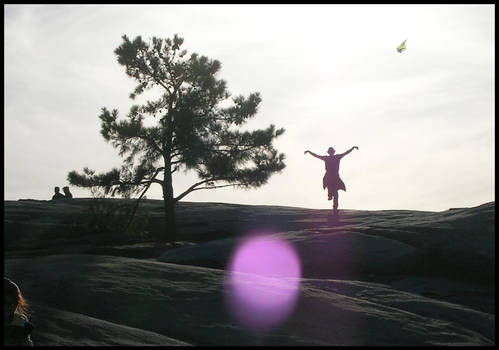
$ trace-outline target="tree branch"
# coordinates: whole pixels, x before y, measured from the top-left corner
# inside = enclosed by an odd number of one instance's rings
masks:
[[[246,185],[243,183],[239,183],[224,185],[215,186],[197,187],[198,186],[204,183],[215,181],[220,181],[224,179],[213,179],[211,180],[206,180],[198,183],[192,186],[187,190],[183,193],[175,198],[174,199],[175,203],[179,201],[191,192],[204,189],[214,189],[228,187],[235,186],[239,186]]]
[[[175,198],[174,197],[174,202],[176,202],[178,201],[194,190],[195,190],[195,188],[203,184],[210,182],[217,181],[217,179],[208,179],[197,183],[188,188],[188,189],[181,194]]]
[[[138,137],[150,142],[150,143],[155,150],[161,154],[162,154],[163,150],[157,145],[155,140],[151,137],[144,133],[144,134],[138,136]]]
[[[213,189],[226,187],[235,186],[246,185],[243,183],[237,183],[233,184],[223,185],[218,186],[204,187],[200,187],[193,190],[191,192],[193,191],[205,189]]]
[[[172,174],[177,171],[180,167],[181,166],[176,165],[172,171],[171,170],[171,174]],[[174,162],[177,163],[179,162]]]
[[[156,170],[154,174],[148,182],[147,185],[137,200],[132,213],[128,222],[125,228],[125,232],[127,231],[134,218],[139,205],[140,201],[147,191],[153,182],[156,183],[162,183],[155,179],[155,178],[159,173],[161,170],[161,168]]]
[[[168,92],[171,97],[172,94],[169,88],[159,79],[158,79],[154,73],[150,71],[146,58],[145,58],[143,54],[141,58],[142,59],[141,64],[142,62],[143,67],[156,83],[160,85]]]

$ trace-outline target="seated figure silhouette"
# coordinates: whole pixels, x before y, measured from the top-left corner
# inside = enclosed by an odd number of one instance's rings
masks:
[[[64,186],[66,187],[63,187],[64,197],[68,199],[73,198],[73,196],[70,191],[68,186]]]
[[[62,199],[66,197],[61,193],[60,194],[60,189],[57,185],[54,189],[54,193],[55,192],[53,196],[52,195],[52,200]]]
[[[35,326],[27,320],[27,309],[28,305],[21,292],[17,284],[8,278],[4,276],[4,346],[34,346],[33,342],[31,338],[31,334]]]
[[[357,145],[347,151],[341,154],[335,154],[335,149],[330,146],[327,152],[329,156],[321,156],[307,150],[303,154],[309,153],[313,156],[324,161],[325,163],[325,168],[326,172],[323,178],[323,189],[327,188],[328,192],[328,200],[332,200],[334,196],[333,207],[333,214],[337,215],[338,201],[338,190],[346,191],[346,187],[344,183],[341,179],[339,175],[339,167],[340,161],[344,156],[348,154],[354,149],[358,149]]]

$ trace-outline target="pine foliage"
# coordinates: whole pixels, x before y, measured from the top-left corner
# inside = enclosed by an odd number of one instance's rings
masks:
[[[102,108],[99,117],[101,121],[101,134],[118,152],[123,159],[123,167],[113,169],[106,173],[98,174],[86,167],[81,174],[75,171],[68,173],[68,179],[71,184],[83,187],[102,186],[106,194],[128,196],[139,193],[144,194],[152,183],[162,185],[165,200],[176,202],[195,190],[233,186],[243,188],[254,188],[265,184],[271,175],[283,170],[285,156],[274,148],[273,141],[283,133],[284,129],[271,125],[266,128],[252,131],[241,131],[240,127],[257,114],[261,98],[259,92],[232,97],[228,91],[226,82],[216,76],[222,67],[220,62],[195,53],[188,55],[186,50],[181,49],[184,40],[175,34],[172,38],[161,39],[154,36],[147,44],[139,35],[133,41],[123,34],[121,44],[115,51],[118,63],[124,67],[127,75],[138,83],[129,97],[133,100],[148,90],[158,87],[161,92],[160,96],[143,104],[134,104],[125,118],[120,119],[117,109]],[[168,193],[168,188],[171,184],[172,174],[180,170],[195,171],[201,180],[176,197]],[[144,118],[154,118],[153,126],[144,126]]]

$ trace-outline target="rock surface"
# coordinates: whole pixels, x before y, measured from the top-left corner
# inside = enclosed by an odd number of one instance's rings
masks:
[[[385,211],[340,211],[339,220],[331,219],[328,211],[276,206],[252,206],[218,203],[197,203],[181,202],[178,207],[179,240],[175,246],[157,243],[144,237],[110,238],[98,233],[90,234],[86,230],[89,219],[88,206],[93,199],[76,199],[58,202],[26,200],[4,202],[4,274],[16,281],[31,305],[30,319],[35,325],[33,339],[37,345],[368,345],[379,346],[402,345],[495,345],[495,202],[476,207],[434,212],[389,210]],[[235,250],[244,239],[255,234],[263,234],[287,241],[297,252],[302,270],[297,301],[291,313],[282,323],[265,332],[251,331],[238,322],[227,309],[227,299],[230,294],[227,265]],[[163,227],[162,201],[146,200],[140,213],[148,219],[147,230],[152,235]]]

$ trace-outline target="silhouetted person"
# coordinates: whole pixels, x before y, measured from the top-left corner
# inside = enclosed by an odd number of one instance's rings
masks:
[[[323,188],[327,188],[328,192],[328,200],[332,200],[334,196],[333,207],[333,213],[337,215],[338,201],[338,190],[342,190],[346,191],[345,185],[341,179],[339,175],[339,165],[340,161],[344,156],[348,154],[354,149],[359,149],[356,145],[349,150],[341,154],[335,155],[335,151],[333,147],[329,147],[327,153],[330,155],[326,156],[320,156],[308,150],[304,152],[304,154],[309,153],[313,156],[324,161],[325,165],[326,172],[323,178]]]
[[[34,326],[29,322],[26,314],[26,310],[28,305],[23,296],[18,286],[8,278],[4,277],[4,346],[33,346],[33,343],[31,339],[31,334],[34,328]]]
[[[54,193],[55,192],[53,196],[52,195],[52,200],[62,199],[66,197],[61,193],[60,194],[60,189],[57,185],[54,189]]]
[[[73,196],[69,190],[69,188],[70,187],[66,186],[62,188],[64,189],[63,190],[65,198],[73,198]]]

